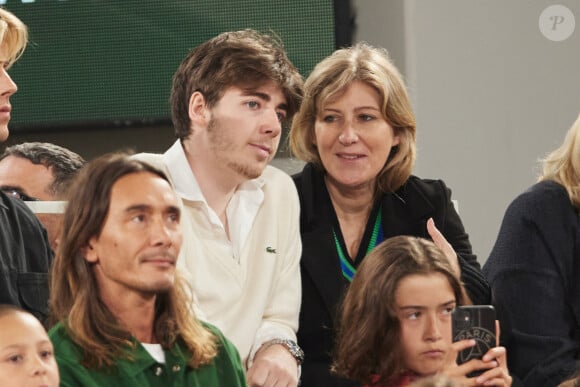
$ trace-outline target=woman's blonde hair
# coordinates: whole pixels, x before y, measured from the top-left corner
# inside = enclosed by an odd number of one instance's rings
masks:
[[[21,56],[28,42],[28,33],[27,28],[23,22],[20,19],[10,12],[4,9],[0,8],[0,46],[6,51],[7,57],[5,58],[5,66],[8,68]]]
[[[567,133],[561,146],[547,155],[543,161],[543,169],[538,181],[551,180],[563,185],[567,191],[573,205],[580,213],[580,115]]]
[[[359,43],[349,48],[339,49],[318,64],[305,82],[303,100],[299,111],[294,118],[290,132],[289,143],[291,152],[299,159],[323,167],[318,150],[314,144],[314,128],[317,115],[330,100],[341,95],[353,81],[359,81],[372,87],[379,93],[382,115],[392,127],[395,135],[399,137],[399,144],[392,148],[387,161],[377,177],[377,192],[391,192],[399,189],[409,177],[414,164],[416,151],[415,142],[416,123],[406,88],[401,75],[390,59],[386,50],[374,47],[366,43]]]

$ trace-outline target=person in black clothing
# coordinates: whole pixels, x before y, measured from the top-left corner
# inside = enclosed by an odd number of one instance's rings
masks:
[[[48,301],[48,273],[52,260],[53,254],[48,241],[46,232],[38,220],[22,201],[11,198],[0,191],[0,304],[13,304],[33,313],[37,317],[43,321],[46,316]],[[0,142],[5,141],[8,136],[8,126],[11,108],[9,98],[16,92],[17,87],[8,74],[7,70],[21,54],[27,44],[27,28],[14,14],[0,8]]]
[[[519,378],[526,387],[555,386],[578,373],[580,345],[580,117],[578,117],[561,146],[547,156],[543,162],[543,170],[538,182],[516,198],[507,209],[495,244],[483,269],[492,289],[493,301],[502,325],[502,343],[508,350],[508,363],[513,374]]]
[[[290,131],[290,146],[294,155],[307,163],[302,172],[294,176],[301,204],[301,233],[303,246],[301,269],[303,291],[299,325],[298,340],[305,353],[305,362],[302,369],[302,386],[342,386],[355,385],[330,374],[331,352],[335,339],[336,308],[361,261],[381,240],[398,235],[410,235],[432,239],[442,249],[461,278],[473,303],[485,304],[490,302],[489,287],[481,271],[462,223],[451,201],[451,192],[441,180],[425,180],[411,175],[415,157],[415,120],[401,75],[391,62],[386,51],[360,42],[354,47],[338,50],[316,66],[305,83],[304,99]]]

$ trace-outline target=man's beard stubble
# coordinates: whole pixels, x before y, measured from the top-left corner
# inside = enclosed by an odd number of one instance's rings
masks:
[[[218,161],[224,163],[227,167],[249,180],[257,178],[262,174],[264,168],[243,163],[235,158],[232,154],[235,149],[235,143],[231,141],[229,137],[224,135],[224,130],[218,119],[212,117],[208,124],[207,131],[210,144],[210,148]]]

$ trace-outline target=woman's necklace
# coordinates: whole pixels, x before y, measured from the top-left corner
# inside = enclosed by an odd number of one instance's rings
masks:
[[[351,282],[356,270],[351,263],[350,259],[345,255],[341,246],[336,232],[333,227],[333,235],[336,248],[339,257],[340,263],[341,268],[343,276],[350,282]],[[382,221],[382,214],[381,207],[379,207],[373,228],[372,234],[365,255],[374,249],[374,247],[384,239]]]

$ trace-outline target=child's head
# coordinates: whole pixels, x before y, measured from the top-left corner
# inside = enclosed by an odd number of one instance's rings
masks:
[[[430,241],[416,237],[398,236],[385,241],[375,248],[361,263],[344,299],[341,310],[334,369],[338,373],[348,378],[368,383],[371,375],[379,375],[381,383],[405,371],[409,371],[421,375],[430,375],[440,370],[444,363],[451,340],[451,312],[456,305],[464,304],[467,300],[464,289],[443,252]]]
[[[53,347],[42,324],[32,314],[10,305],[0,305],[0,385],[4,387],[17,386],[38,386],[57,387],[59,383],[59,377],[58,368],[53,353]]]

